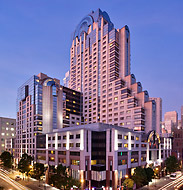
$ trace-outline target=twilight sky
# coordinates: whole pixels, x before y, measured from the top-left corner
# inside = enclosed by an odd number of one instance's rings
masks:
[[[98,8],[108,13],[116,28],[121,28],[125,25],[129,26],[131,34],[131,71],[135,74],[137,81],[141,82],[144,90],[148,90],[150,97],[161,97],[163,100],[163,114],[168,111],[176,110],[180,113],[180,108],[183,103],[183,0],[89,0],[0,0],[0,116],[11,117],[16,117],[16,100],[17,88],[33,75],[42,72],[47,74],[52,77],[58,78],[62,81],[65,73],[69,68],[69,51],[71,43],[71,35],[75,28],[82,18],[92,11]]]

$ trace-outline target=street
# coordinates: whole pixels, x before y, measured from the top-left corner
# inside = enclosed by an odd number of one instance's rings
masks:
[[[9,189],[13,190],[17,190],[17,188],[15,188],[11,185],[5,180],[0,178],[0,187],[4,187],[4,190],[11,190]]]
[[[24,186],[28,189],[37,190],[57,190],[57,189],[47,184],[44,183],[46,182],[41,181],[39,182],[38,180],[28,177],[30,178],[25,177],[27,178],[23,180],[23,177],[21,173],[17,171],[12,170],[14,171],[10,172],[8,173],[10,174],[8,174],[10,178],[15,179],[15,178],[17,175],[21,177],[21,179],[18,183]]]
[[[7,172],[1,169],[0,170],[0,181],[1,179],[0,184],[1,186],[6,187],[4,188],[10,190],[10,189],[14,190],[18,189],[16,190],[27,190],[29,189],[25,187],[20,184],[14,180],[9,177]]]
[[[178,189],[182,184],[183,186],[183,176],[182,174],[178,176],[175,180],[169,178],[171,177],[167,176],[159,179],[153,179],[152,182],[149,183],[149,185],[144,187],[140,188],[140,190],[171,190]]]

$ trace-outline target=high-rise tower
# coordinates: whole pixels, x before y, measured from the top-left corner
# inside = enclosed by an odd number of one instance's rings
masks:
[[[36,144],[35,140],[37,135],[44,133],[48,133],[61,128],[68,127],[75,125],[81,125],[83,121],[82,112],[82,96],[79,92],[72,90],[60,85],[60,81],[56,78],[52,78],[43,73],[39,73],[36,77],[36,75],[33,76],[27,81],[18,89],[17,104],[17,113],[16,136],[15,148],[16,152],[16,158],[19,158],[23,153],[27,153],[31,155],[35,155]]]
[[[79,91],[83,93],[83,112],[85,120],[85,124],[100,122],[112,124],[125,127],[133,128],[134,130],[147,132],[156,128],[156,102],[149,99],[148,91],[142,91],[141,83],[136,82],[135,76],[131,74],[130,55],[130,34],[128,26],[116,30],[107,13],[99,9],[94,12],[93,11],[84,18],[81,21],[76,28],[73,35],[73,39],[70,51],[70,88]]]

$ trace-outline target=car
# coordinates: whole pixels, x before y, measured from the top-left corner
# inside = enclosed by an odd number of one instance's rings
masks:
[[[171,175],[170,173],[170,179],[176,179],[177,175],[176,173],[172,173]]]
[[[15,179],[15,181],[20,181],[21,179],[21,177],[20,176],[16,176]]]
[[[46,181],[46,176],[41,176],[40,179],[44,181],[45,179]]]

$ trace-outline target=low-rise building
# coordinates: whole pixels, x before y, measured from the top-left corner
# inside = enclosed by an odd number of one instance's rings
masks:
[[[118,184],[120,185],[123,178],[127,175],[129,176],[133,174],[135,167],[142,166],[144,167],[149,165],[160,166],[167,157],[171,155],[171,138],[160,138],[158,134],[154,131],[152,131],[146,135],[127,128],[107,124],[97,123],[94,124],[82,125],[75,127],[63,128],[51,133],[48,133],[37,138],[37,142],[36,161],[44,164],[56,166],[62,164],[70,168],[71,176],[82,181],[85,188],[98,187],[111,187],[116,190]]]
[[[4,151],[12,151],[13,138],[15,138],[16,119],[3,117],[0,117],[0,141],[1,139],[0,148],[0,154]]]

